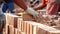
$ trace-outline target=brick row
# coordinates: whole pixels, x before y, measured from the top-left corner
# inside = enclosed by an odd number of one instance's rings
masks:
[[[14,16],[13,17],[8,15],[7,18],[8,20],[7,20],[7,23],[9,23],[9,27],[8,27],[8,33],[7,33],[7,31],[6,31],[6,34],[60,34],[60,30],[54,28],[40,23],[37,23],[32,21],[24,21],[24,19],[20,17],[19,19],[18,17],[14,17]],[[14,28],[17,27],[17,29]],[[8,18],[9,18],[9,19]],[[28,20],[29,20],[29,19]],[[7,28],[6,29],[7,29]]]
[[[18,18],[20,18],[18,16],[11,14],[6,14],[6,23],[10,24],[8,25],[13,25],[11,26],[17,27]]]

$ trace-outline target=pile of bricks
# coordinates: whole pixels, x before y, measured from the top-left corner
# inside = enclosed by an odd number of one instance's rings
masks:
[[[6,27],[4,29],[3,34],[60,34],[60,30],[54,28],[40,23],[38,23],[31,21],[24,21],[22,17],[11,14],[5,14],[6,16]]]

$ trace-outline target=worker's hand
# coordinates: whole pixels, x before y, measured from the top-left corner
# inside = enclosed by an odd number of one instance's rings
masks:
[[[27,9],[27,13],[28,13],[34,16],[34,18],[37,18],[39,13],[31,8],[29,8]]]

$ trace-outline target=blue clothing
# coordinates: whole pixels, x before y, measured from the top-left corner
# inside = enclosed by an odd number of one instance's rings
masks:
[[[14,2],[6,2],[8,3],[3,3],[2,6],[2,10],[4,14],[8,8],[11,12],[12,13],[14,13],[13,8],[14,10]]]

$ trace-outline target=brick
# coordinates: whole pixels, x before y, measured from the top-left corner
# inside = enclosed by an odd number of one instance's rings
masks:
[[[22,32],[23,30],[24,23],[23,25],[24,21],[22,21],[21,25],[22,23],[21,28]]]
[[[4,30],[3,33],[4,34],[5,34]]]
[[[17,27],[17,24],[18,16],[11,14],[7,13],[6,16],[6,22],[10,25],[15,26],[13,27]]]
[[[33,26],[33,34],[36,34],[37,32],[37,27],[35,26]]]
[[[57,29],[46,25],[40,24],[39,24],[37,28],[39,28],[38,32],[39,31],[38,33],[40,34],[41,33],[42,34],[60,34],[60,30]],[[39,32],[40,32],[40,33],[39,33]]]
[[[7,33],[6,32],[4,27],[3,30],[3,34]]]
[[[18,34],[23,34],[25,33],[18,30]]]
[[[23,20],[23,31],[24,33],[24,28],[25,24],[24,26],[25,22]]]
[[[32,21],[33,20],[33,16],[25,12],[23,15],[23,20],[26,21]]]
[[[14,30],[14,34],[18,34],[18,29],[15,28]]]
[[[20,19],[19,17],[17,25],[18,29],[22,31],[22,25],[23,21],[21,17]]]
[[[24,26],[24,33],[27,34],[27,23],[25,21]]]
[[[9,24],[9,28],[8,33],[10,34],[14,34],[14,27],[10,25]]]
[[[8,25],[6,25],[3,30],[3,34],[8,34]]]
[[[46,34],[46,31],[43,30],[35,26],[34,25],[33,34]]]
[[[23,31],[24,33],[24,28],[25,24],[24,26],[25,22],[23,22]]]
[[[33,26],[34,25],[30,24],[30,34],[33,34]]]
[[[27,34],[30,34],[30,24],[27,23]]]
[[[57,29],[50,26],[45,25],[43,24],[30,21],[27,21],[25,22],[30,24],[30,34],[33,34],[31,33],[36,34],[60,34],[60,30]]]
[[[47,32],[37,27],[36,30],[36,34],[47,34]]]

